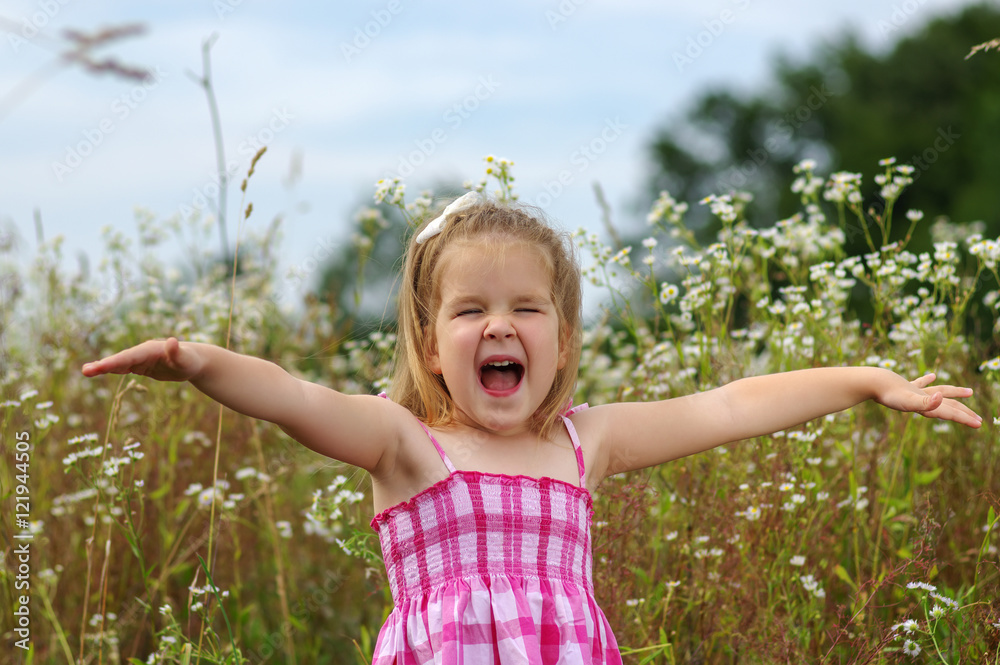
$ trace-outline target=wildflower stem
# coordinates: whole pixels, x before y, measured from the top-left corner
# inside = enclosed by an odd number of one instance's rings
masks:
[[[881,216],[883,220],[883,246],[888,245],[890,242],[892,221],[892,212],[895,199],[889,199],[885,208]]]
[[[177,533],[169,552],[164,559],[160,570],[160,574],[153,586],[151,594],[164,585],[173,568],[173,562],[184,539],[190,527],[195,520],[196,514],[192,512],[188,519]],[[204,542],[204,538],[199,538],[197,543],[192,547],[198,547]],[[184,554],[189,554],[190,550]]]
[[[981,545],[978,552],[976,564],[974,570],[973,590],[978,590],[979,574],[979,568],[984,556],[989,550],[991,535],[1000,522],[1000,516],[991,505],[988,514],[988,522],[985,534]]]
[[[923,608],[928,627],[927,631],[930,637],[936,653],[941,663],[948,665],[948,663],[941,651],[936,634],[936,629],[940,619],[935,619],[932,621],[927,610],[926,601]]]
[[[854,211],[862,228],[868,245],[871,252],[876,252],[877,249],[870,232],[868,220],[866,219],[865,214],[859,204],[858,206],[854,207]]]
[[[123,532],[130,547],[138,560],[144,584],[148,588],[148,582],[149,572],[147,569],[145,560],[140,543],[140,539],[131,515],[132,511],[130,492],[126,498],[125,523],[122,527]]]
[[[854,578],[859,584],[864,578],[862,574],[860,554],[859,529],[859,511],[854,508],[851,512],[851,527],[855,573]],[[857,444],[852,436],[851,451],[851,470],[849,473],[849,484],[852,500],[852,506],[857,500],[858,495],[855,469],[857,461]]]
[[[910,428],[910,424],[913,422],[912,418],[905,418],[902,431],[896,439],[897,443],[893,452],[894,461],[890,472],[888,485],[883,489],[887,499],[882,501],[875,533],[875,541],[873,551],[872,576],[880,577],[879,569],[880,557],[882,553],[881,541],[884,533],[888,530],[884,528],[889,506],[893,496],[904,453],[904,448],[908,447],[917,448],[920,444],[910,444],[907,432]]]
[[[953,305],[953,315],[950,323],[951,329],[947,339],[949,343],[960,338],[960,331],[964,325],[964,319],[966,310],[972,298],[976,293],[976,289],[975,285],[978,284],[985,268],[980,261],[975,275],[972,279],[972,287],[966,289],[964,295],[961,300]]]
[[[206,575],[211,590],[215,597],[223,616],[230,639],[232,650],[231,656],[235,659],[237,663],[241,662],[240,652],[237,648],[229,619],[217,587],[206,564],[204,559],[199,555],[197,555],[200,564]],[[199,642],[199,655],[201,652],[201,647]],[[204,628],[205,622],[202,623]],[[228,661],[229,657],[225,659]]]
[[[269,531],[273,545],[274,557],[276,568],[276,585],[282,613],[286,625],[293,626],[288,604],[288,600],[286,588],[284,564],[280,546],[280,537],[277,531],[271,492],[264,492],[263,497]],[[260,468],[267,468],[263,452],[263,447],[261,443],[258,423],[254,421],[252,440],[256,452]],[[295,648],[295,640],[290,639],[285,641],[285,650],[291,665],[295,665],[296,661]]]
[[[217,498],[218,475],[223,427],[224,407],[220,402],[217,419],[217,428],[213,463],[212,484],[212,499],[210,507],[209,534],[206,558],[214,564],[214,549],[215,521]],[[231,274],[230,299],[224,348],[229,349],[231,341],[235,304],[236,284],[241,236],[245,222],[249,214],[249,208],[247,214],[241,219],[238,227]],[[251,164],[247,178],[252,174],[257,161],[263,153],[263,148],[255,156]],[[203,621],[199,637],[198,652],[200,654],[205,631],[205,625]],[[246,189],[242,188],[243,192],[241,200],[240,209],[244,209],[246,194]]]
[[[601,220],[606,230],[614,243],[616,251],[622,250],[624,246],[611,218],[611,209],[604,195],[603,189],[599,183],[595,181],[593,184],[593,189],[599,206],[601,210]]]
[[[917,224],[920,220],[919,216],[918,218],[912,219],[909,227],[903,241],[901,245],[901,250],[908,246],[912,238],[913,231],[915,230]]]
[[[57,639],[67,663],[74,663],[73,659],[70,645],[69,645],[64,631],[53,607],[49,595],[47,585],[43,583],[38,586],[44,609],[44,615],[51,623]]]
[[[210,50],[218,38],[218,34],[214,33],[202,44],[203,75],[199,78],[189,74],[204,90],[207,98],[212,123],[217,163],[217,172],[219,180],[219,192],[217,204],[217,221],[219,226],[221,249],[221,256],[225,257],[228,253],[227,222],[227,201],[228,179],[229,175],[226,164],[219,112],[211,76]]]
[[[101,494],[98,490],[94,496],[93,515],[93,523],[90,537],[86,540],[87,560],[87,579],[85,587],[83,610],[81,614],[81,621],[78,662],[83,662],[87,616],[90,593],[91,576],[93,560],[93,547],[96,537],[96,532],[98,521],[98,510],[101,499]],[[115,428],[120,410],[122,398],[127,391],[135,383],[124,374],[118,382],[103,440],[101,462],[102,466],[106,458],[110,440],[110,434]]]
[[[648,277],[643,281],[649,291],[651,297],[651,301],[654,305],[654,309],[659,309],[659,301],[653,265],[649,265]],[[658,317],[654,321],[654,336],[658,331]]]
[[[105,544],[105,559],[102,568],[100,588],[101,588],[100,603],[101,626],[100,631],[100,639],[98,641],[98,663],[103,663],[104,629],[107,614],[108,574],[111,551],[111,525],[108,526]]]

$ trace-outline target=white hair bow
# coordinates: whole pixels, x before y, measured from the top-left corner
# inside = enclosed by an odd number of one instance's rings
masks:
[[[417,235],[415,242],[421,244],[442,231],[445,224],[449,221],[450,217],[460,212],[465,209],[475,205],[480,202],[480,194],[475,191],[470,191],[449,204],[439,216],[427,224],[425,228]]]

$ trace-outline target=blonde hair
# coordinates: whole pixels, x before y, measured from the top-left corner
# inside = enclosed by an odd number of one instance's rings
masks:
[[[541,211],[529,213],[527,207],[486,200],[452,215],[440,233],[419,244],[411,237],[406,252],[398,301],[398,345],[396,351],[394,378],[389,392],[391,398],[408,409],[429,426],[447,425],[455,421],[456,409],[443,378],[430,370],[425,361],[427,351],[432,343],[441,294],[441,257],[449,247],[484,243],[501,258],[505,248],[513,244],[522,243],[538,249],[545,258],[551,279],[551,296],[558,313],[561,349],[566,351],[566,364],[557,372],[550,390],[532,418],[532,427],[544,438],[550,437],[561,413],[574,394],[582,340],[582,301],[580,272],[569,235],[556,231],[539,219]]]

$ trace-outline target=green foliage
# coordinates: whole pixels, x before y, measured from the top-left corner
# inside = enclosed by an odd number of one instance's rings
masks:
[[[767,89],[744,95],[726,88],[707,92],[680,118],[666,125],[650,148],[657,169],[651,180],[651,197],[666,189],[682,200],[697,200],[709,194],[727,194],[734,190],[750,190],[756,197],[752,217],[760,223],[793,215],[799,202],[790,190],[792,166],[805,158],[814,158],[825,171],[870,169],[880,158],[891,155],[916,168],[912,178],[921,184],[902,199],[905,207],[923,210],[930,216],[949,215],[956,220],[986,219],[988,235],[1000,234],[1000,222],[991,214],[1000,168],[1000,75],[995,52],[966,60],[970,47],[1000,35],[1000,9],[985,3],[933,21],[917,29],[915,17],[900,28],[886,19],[879,22],[881,37],[893,45],[886,50],[869,50],[851,35],[818,47],[805,65],[782,60],[776,64],[773,84]],[[928,251],[932,241],[925,230],[918,229],[912,244],[913,250]],[[851,253],[862,251],[863,237],[847,237]],[[864,204],[882,210],[885,201],[871,194]],[[698,215],[690,221],[696,229],[709,223],[708,216]],[[902,228],[891,240],[901,239]]]

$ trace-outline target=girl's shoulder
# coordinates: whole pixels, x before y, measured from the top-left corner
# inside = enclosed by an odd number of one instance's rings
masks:
[[[412,412],[400,405],[387,400],[379,400],[385,403],[383,409],[392,419],[396,435],[383,452],[383,456],[376,468],[371,471],[376,515],[388,507],[407,500],[424,489],[447,477],[448,473],[431,440],[431,433]]]
[[[596,406],[582,405],[570,410],[567,414],[581,438],[581,443],[585,436],[592,441],[601,441],[605,436],[608,429],[611,425],[615,410],[616,404],[605,404]]]
[[[378,431],[381,439],[376,446],[381,449],[381,456],[376,466],[368,470],[375,477],[383,475],[385,469],[393,467],[396,458],[408,440],[412,440],[420,430],[419,421],[407,408],[387,398],[384,392],[377,396],[373,395],[356,395],[351,398],[355,400],[355,420],[367,421],[367,425],[361,425],[362,429],[368,428],[372,431]],[[361,444],[365,437],[359,437],[357,442]],[[355,424],[354,429],[359,429]]]
[[[615,404],[608,404],[572,410],[567,416],[576,431],[584,455],[588,478],[595,487],[606,476],[610,465],[612,433],[614,422]]]

